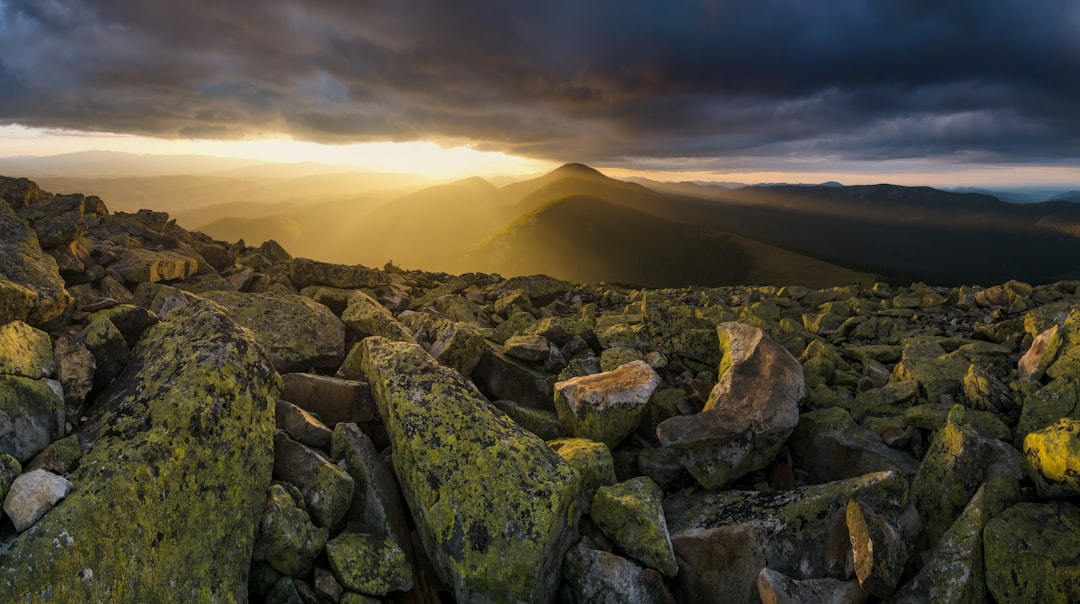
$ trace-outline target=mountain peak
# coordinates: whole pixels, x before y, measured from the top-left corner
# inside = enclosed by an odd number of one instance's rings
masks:
[[[564,174],[568,175],[572,174],[579,175],[604,176],[601,172],[583,163],[566,163],[552,172],[554,174]]]

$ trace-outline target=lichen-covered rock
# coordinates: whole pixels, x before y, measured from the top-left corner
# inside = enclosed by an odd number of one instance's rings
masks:
[[[678,601],[709,603],[752,601],[759,571],[766,567],[796,579],[827,578],[846,579],[845,558],[850,545],[846,525],[846,508],[851,499],[882,515],[898,517],[906,499],[907,482],[896,472],[885,472],[772,494],[741,491],[682,493],[664,499],[664,510],[679,568],[673,591]]]
[[[955,404],[943,428],[937,433],[912,481],[911,500],[923,519],[930,546],[934,547],[966,506],[974,493],[985,480],[1000,472],[1014,474],[1017,479],[1023,478],[1023,463],[1017,450],[997,440],[983,436],[966,421],[967,408]]]
[[[0,503],[5,497],[12,482],[22,471],[22,467],[19,461],[11,455],[4,453],[0,453]]]
[[[359,423],[371,421],[375,416],[375,405],[369,386],[366,382],[307,373],[291,373],[282,375],[284,384],[283,398],[316,415],[328,426],[333,426],[339,423]],[[354,349],[343,367],[351,367],[357,365],[355,372],[351,371],[345,377],[352,378],[360,376],[358,350]]]
[[[1080,305],[1074,305],[1070,310],[1063,323],[1060,331],[1061,337],[1061,343],[1055,359],[1046,369],[1046,375],[1053,379],[1069,376],[1075,376],[1080,375]]]
[[[268,490],[266,502],[263,508],[253,552],[253,560],[264,560],[280,573],[289,577],[302,578],[310,574],[315,560],[325,547],[329,534],[328,528],[315,526],[303,506],[303,502],[294,500],[288,489],[280,484],[272,484]]]
[[[972,364],[962,379],[962,391],[965,404],[969,407],[980,410],[1002,412],[1010,411],[1016,406],[1008,387],[998,379],[977,364]]]
[[[1017,446],[1022,448],[1024,439],[1028,433],[1040,430],[1051,425],[1061,418],[1066,417],[1080,420],[1080,377],[1064,377],[1053,380],[1026,398],[1015,431]]]
[[[476,324],[450,321],[426,312],[417,312],[409,314],[401,319],[403,324],[411,330],[415,340],[419,343],[440,363],[458,371],[463,375],[470,375],[486,349],[484,337]]]
[[[390,312],[376,300],[362,291],[357,290],[351,294],[346,308],[342,314],[341,318],[345,325],[361,337],[378,336],[397,341],[413,342],[413,336],[407,328],[396,320]]]
[[[582,513],[590,513],[595,493],[600,486],[613,485],[616,481],[614,462],[610,449],[603,443],[581,438],[560,438],[547,441],[548,446],[577,471],[580,479],[580,506]]]
[[[989,601],[984,578],[983,530],[988,521],[1007,507],[1017,503],[1021,497],[1019,483],[1012,477],[1000,477],[982,485],[970,501],[962,514],[944,534],[928,560],[915,577],[895,592],[889,601],[898,604],[921,604],[927,602],[947,604],[962,604]]]
[[[889,417],[901,414],[917,400],[919,392],[917,381],[904,381],[887,383],[880,387],[858,392],[854,402],[851,406],[851,415],[857,420],[862,421],[869,417]]]
[[[542,361],[548,358],[551,353],[551,344],[545,337],[538,335],[516,335],[507,339],[503,345],[504,351],[508,356],[525,361],[534,362]]]
[[[394,466],[427,553],[446,576],[458,601],[552,601],[558,586],[562,558],[574,539],[577,511],[573,504],[579,491],[577,473],[539,439],[493,408],[465,377],[440,365],[418,345],[392,342],[381,338],[367,338],[361,342],[362,364],[392,441]]]
[[[274,476],[296,486],[301,490],[307,509],[316,525],[333,529],[340,526],[348,510],[353,496],[355,485],[349,474],[314,450],[291,439],[284,431],[277,430],[274,437]]]
[[[0,324],[16,321],[26,321],[31,313],[38,298],[38,293],[19,284],[0,277]]]
[[[644,604],[674,604],[674,600],[664,584],[662,575],[653,569],[643,568],[626,559],[611,553],[590,548],[580,544],[568,551],[563,564],[563,570],[566,586],[564,600],[572,604],[622,604],[630,602]]]
[[[919,397],[932,403],[938,403],[943,395],[955,395],[960,392],[963,379],[969,368],[969,363],[959,359],[939,358],[919,356],[906,357],[895,366],[890,381],[896,382],[913,381],[919,385]]]
[[[198,262],[194,257],[175,251],[157,251],[139,248],[128,248],[118,261],[109,266],[127,283],[134,284],[146,282],[155,283],[188,279],[196,274],[198,270]]]
[[[0,241],[0,274],[13,283],[34,293],[36,297],[27,316],[22,318],[20,309],[25,306],[26,294],[17,288],[6,287],[8,312],[18,319],[24,319],[32,325],[43,325],[61,317],[75,300],[66,289],[55,259],[42,250],[36,235],[11,209],[6,202],[0,199],[0,233],[4,234]]]
[[[130,350],[123,335],[113,322],[104,316],[99,316],[92,319],[78,336],[80,340],[93,356],[95,361],[94,388],[104,388],[121,372],[128,361],[130,356]]]
[[[326,543],[326,553],[335,576],[345,588],[358,593],[374,596],[384,596],[393,591],[407,591],[412,588],[414,579],[412,570],[408,563],[404,550],[392,539],[382,536],[363,534],[345,531]]]
[[[633,479],[608,486],[599,486],[593,501],[591,517],[604,534],[629,556],[669,577],[678,574],[678,567],[672,547],[662,506],[663,493],[658,484],[646,477],[638,477]]]
[[[297,295],[257,294],[219,291],[205,293],[204,297],[227,308],[232,319],[253,332],[257,341],[267,348],[277,370],[282,373],[306,370],[312,367],[330,369],[340,366],[345,353],[344,325],[329,309],[305,297]]]
[[[304,288],[315,285],[322,285],[351,290],[375,287],[388,281],[385,273],[359,265],[347,266],[322,262],[304,258],[295,258],[289,261],[289,276],[297,288]]]
[[[623,365],[637,361],[643,360],[643,356],[640,351],[632,348],[624,347],[615,347],[602,350],[600,358],[600,368],[602,372],[606,372],[611,371]]]
[[[810,485],[854,477],[874,472],[896,470],[905,473],[913,473],[919,466],[918,460],[908,452],[891,448],[876,434],[856,423],[848,412],[836,407],[801,413],[798,425],[787,442],[797,467],[807,472],[806,480]]]
[[[52,473],[61,475],[69,473],[81,457],[83,452],[79,443],[77,435],[73,434],[52,442],[47,446],[25,465],[24,470],[28,472],[37,469],[43,469]]]
[[[29,528],[49,511],[71,491],[73,485],[67,479],[42,469],[37,469],[20,474],[11,484],[3,502],[3,510],[12,522],[16,531],[21,533]]]
[[[63,392],[59,383],[52,380],[34,379],[13,375],[0,375],[0,453],[8,453],[24,464],[50,443],[63,435],[65,430]]]
[[[0,325],[0,375],[20,376],[35,379],[52,376],[57,369],[53,351],[53,346],[48,334],[21,321],[15,321]]]
[[[316,417],[296,405],[284,400],[280,400],[276,402],[275,413],[275,419],[277,428],[284,431],[294,440],[305,445],[329,451],[332,431]]]
[[[823,604],[860,604],[867,599],[857,581],[843,581],[832,578],[798,580],[766,567],[761,570],[757,578],[757,594],[763,604],[802,604],[806,603]]]
[[[884,598],[893,593],[900,579],[909,556],[908,548],[899,529],[895,527],[883,516],[867,509],[856,501],[852,500],[847,506],[846,521],[853,553],[853,560],[857,579],[862,590],[873,597]]]
[[[207,304],[192,304],[146,332],[125,371],[102,396],[80,435],[89,448],[70,480],[78,487],[58,506],[19,537],[0,558],[0,592],[5,600],[70,601],[244,601],[247,597],[247,580],[255,530],[271,474],[272,405],[281,386],[269,360],[247,331]]]
[[[1062,417],[1058,422],[1041,430],[1029,433],[1024,439],[1024,452],[1028,459],[1032,471],[1031,474],[1041,497],[1068,497],[1080,495],[1080,420]]]
[[[639,360],[621,366],[613,371],[570,379],[555,384],[555,408],[561,422],[569,434],[615,446],[635,430],[646,412],[649,399],[661,380],[659,375],[644,361]]]
[[[758,328],[730,322],[717,325],[717,333],[724,353],[718,371],[720,378],[702,412],[694,415],[672,417],[657,425],[657,437],[662,445],[675,448],[688,471],[707,489],[716,489],[752,471],[766,467],[798,424],[798,405],[806,393],[801,364],[785,349],[770,339]]]
[[[1049,503],[1018,503],[992,518],[986,525],[983,536],[986,584],[993,598],[998,602],[1080,602],[1080,566],[1076,562],[1080,557],[1080,509],[1064,500]]]

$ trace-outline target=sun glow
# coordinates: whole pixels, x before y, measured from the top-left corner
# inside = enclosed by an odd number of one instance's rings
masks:
[[[53,155],[86,151],[110,151],[140,154],[201,155],[284,163],[313,162],[364,171],[408,173],[434,177],[457,178],[477,175],[490,176],[531,174],[556,167],[552,163],[488,151],[480,151],[468,146],[443,147],[431,141],[358,143],[339,145],[331,145],[280,138],[233,140],[164,139],[133,135],[60,130],[48,130],[11,125],[0,127],[0,157]]]

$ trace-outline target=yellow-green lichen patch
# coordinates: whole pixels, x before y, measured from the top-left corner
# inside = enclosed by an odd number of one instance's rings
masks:
[[[989,521],[983,533],[986,585],[996,602],[1032,602],[1065,604],[1080,601],[1080,508],[1063,501],[1044,504],[1020,503],[1009,508]]]
[[[100,398],[81,437],[92,445],[70,478],[76,487],[70,496],[26,532],[0,558],[0,591],[8,600],[99,601],[245,601],[255,529],[272,469],[273,404],[280,391],[280,382],[267,357],[248,332],[208,305],[197,303],[175,310],[168,320],[146,331],[126,370]]]
[[[56,366],[53,355],[52,343],[48,334],[20,321],[0,325],[0,375],[15,375],[35,379],[49,376],[55,372]]]
[[[418,346],[371,336],[360,343],[361,367],[369,382],[392,443],[394,466],[428,553],[448,577],[458,601],[547,601],[555,596],[562,558],[573,539],[578,481],[575,471],[534,435],[521,428],[487,402],[472,384],[458,373],[440,365]]]
[[[593,500],[591,516],[596,525],[624,551],[630,556],[668,576],[675,576],[678,572],[678,566],[672,547],[662,507],[663,494],[659,485],[647,477],[639,477],[598,489]]]
[[[1069,496],[1080,495],[1080,419],[1061,418],[1058,422],[1041,430],[1030,433],[1024,438],[1024,450],[1033,471],[1032,476],[1043,496]]]
[[[327,557],[335,576],[345,588],[358,593],[374,596],[384,596],[393,591],[407,591],[412,588],[414,579],[412,570],[408,564],[405,552],[392,538],[345,531],[329,541],[326,546]]]

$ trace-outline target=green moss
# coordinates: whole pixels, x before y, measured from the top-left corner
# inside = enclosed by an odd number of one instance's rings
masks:
[[[370,385],[392,442],[394,467],[428,553],[447,575],[459,602],[480,599],[496,601],[541,600],[553,597],[561,559],[572,539],[578,489],[577,473],[542,442],[486,402],[472,384],[456,372],[439,365],[418,346],[371,337],[360,343],[361,365]]]
[[[94,442],[71,478],[76,490],[12,545],[0,558],[0,591],[14,599],[72,601],[245,601],[255,528],[272,469],[273,404],[280,391],[280,381],[264,353],[248,332],[206,305],[197,304],[174,311],[170,319],[146,332],[127,370],[101,400],[109,401],[91,417],[85,437]]]
[[[989,521],[983,533],[986,584],[996,602],[1021,602],[1064,603],[1080,601],[1080,522],[1080,508],[1062,501],[1044,504],[1021,503],[1009,508]]]
[[[350,532],[344,532],[326,543],[327,556],[335,576],[346,589],[363,594],[382,597],[393,591],[407,591],[412,588],[414,579],[412,570],[407,561],[405,552],[391,538]]]

